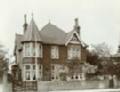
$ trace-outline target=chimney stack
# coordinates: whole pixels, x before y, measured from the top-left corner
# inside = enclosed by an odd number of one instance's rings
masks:
[[[80,36],[80,29],[79,22],[78,18],[75,18],[75,21],[74,30],[76,30],[76,31]]]
[[[23,26],[24,30],[24,34],[26,32],[28,24],[27,23],[27,19],[26,21],[27,15],[25,13],[24,18],[24,25]]]

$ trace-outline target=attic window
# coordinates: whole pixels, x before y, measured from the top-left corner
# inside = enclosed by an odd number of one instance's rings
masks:
[[[78,41],[78,39],[76,35],[77,34],[73,34],[73,36],[71,40],[72,41]]]

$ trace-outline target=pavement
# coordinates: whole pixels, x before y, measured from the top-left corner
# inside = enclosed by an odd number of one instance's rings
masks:
[[[48,91],[51,92],[120,92],[120,89],[90,89],[88,90],[70,90],[58,91]]]

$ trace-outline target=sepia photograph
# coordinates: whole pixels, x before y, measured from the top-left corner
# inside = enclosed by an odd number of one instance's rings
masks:
[[[120,0],[1,0],[0,7],[0,70],[0,92],[120,92]]]

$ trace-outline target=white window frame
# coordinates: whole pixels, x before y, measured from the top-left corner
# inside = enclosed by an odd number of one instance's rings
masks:
[[[85,77],[84,73],[77,73],[79,74],[74,74],[71,76],[71,80],[85,80]],[[77,78],[76,79],[76,77],[77,77]]]
[[[67,72],[64,65],[55,64],[51,64],[51,79],[52,81],[60,80],[60,74],[63,73],[67,73]],[[53,78],[54,76],[54,79],[52,79]]]
[[[80,59],[81,50],[80,46],[68,46],[67,53],[68,60],[69,59],[74,59],[75,58]]]
[[[33,72],[35,72],[37,71],[33,70],[33,65],[36,65],[34,64],[25,64],[24,67],[24,81],[35,81],[37,80],[33,80]],[[26,72],[30,71],[28,72],[30,72],[30,80],[27,80],[26,76]],[[30,68],[29,70],[26,70],[26,67],[27,65],[31,67]],[[35,74],[36,74],[37,73],[35,73]]]
[[[24,43],[23,48],[24,52],[23,50],[23,57],[41,57],[42,59],[43,55],[43,51],[42,44],[40,43],[35,43],[29,42],[31,43]],[[29,46],[30,47],[26,49],[27,44]],[[25,53],[29,53],[29,55],[27,54]],[[35,53],[35,55],[32,54]],[[33,47],[34,46],[36,47]]]
[[[65,47],[66,45],[67,47],[68,43],[79,44],[80,44],[80,40],[81,42],[80,37],[76,31],[74,31],[70,37],[65,43]],[[73,37],[74,34],[77,36],[79,41],[71,41]]]
[[[52,64],[51,66],[51,79],[52,81],[59,80],[59,73],[56,72],[57,66],[57,64]],[[52,68],[53,66],[54,68],[53,70]],[[57,74],[56,75],[56,73],[57,73]],[[53,78],[55,79],[52,79]]]
[[[59,59],[59,47],[57,46],[51,46],[51,58],[54,59]]]
[[[23,79],[24,81],[36,81],[36,79],[34,80],[33,77],[34,77],[33,73],[35,73],[35,76],[37,76],[36,73],[36,65],[34,64],[24,64],[23,73]],[[38,72],[39,74],[38,79],[39,77],[41,81],[43,74],[42,76],[43,70],[43,66],[40,64],[41,69],[37,68],[40,69],[38,71],[40,72]],[[27,80],[26,76],[26,72],[30,72],[30,80]],[[26,67],[27,65],[31,67],[30,68],[29,70],[26,70]],[[33,66],[35,66],[35,69],[33,69]]]
[[[24,57],[30,57],[31,55],[31,45],[33,44],[29,43],[24,43],[23,48],[24,51],[23,52]]]

